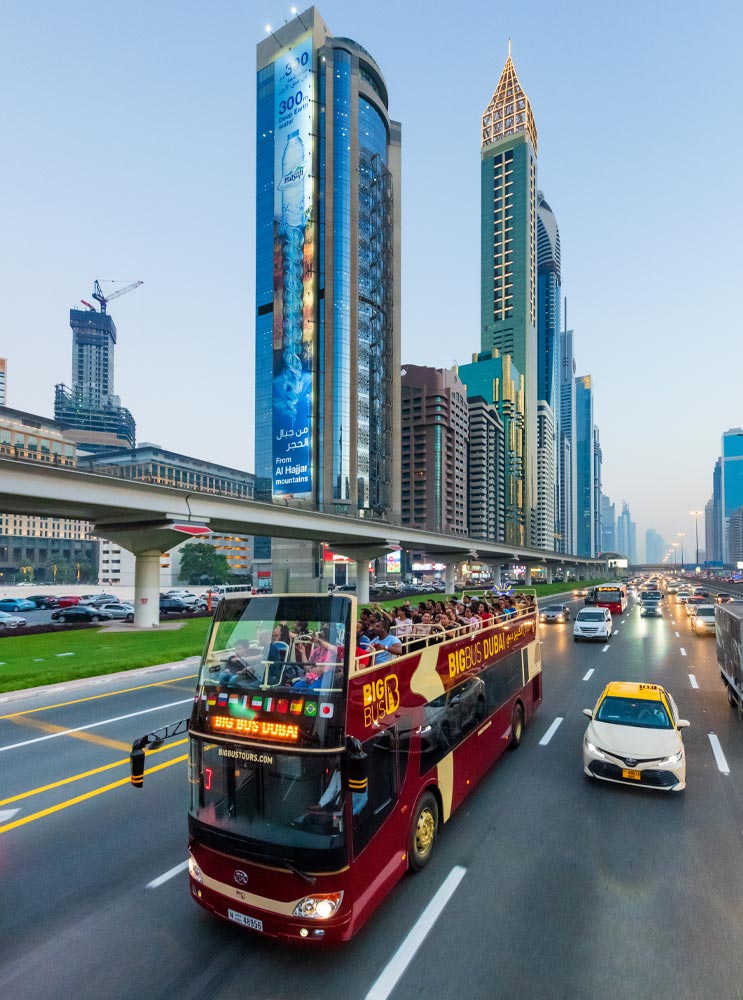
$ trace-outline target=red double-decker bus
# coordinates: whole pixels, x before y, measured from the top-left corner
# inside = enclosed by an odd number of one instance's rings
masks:
[[[595,598],[593,603],[598,607],[605,607],[609,609],[612,615],[616,614],[619,615],[625,611],[627,606],[627,589],[625,584],[621,583],[615,583],[598,586],[594,589]]]
[[[191,719],[136,740],[132,754],[132,781],[142,785],[145,749],[189,728],[190,745],[189,873],[192,898],[217,916],[274,937],[316,943],[348,940],[358,931],[406,870],[420,870],[429,860],[440,829],[506,748],[519,746],[523,729],[541,700],[541,665],[535,608],[500,623],[476,630],[470,625],[437,634],[434,627],[400,638],[403,655],[365,652],[356,657],[356,601],[352,595],[231,597],[220,601],[203,656]]]

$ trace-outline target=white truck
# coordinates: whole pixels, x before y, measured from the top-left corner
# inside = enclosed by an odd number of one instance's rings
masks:
[[[715,609],[717,652],[717,657],[722,679],[726,686],[730,705],[743,710],[743,603],[718,604]]]

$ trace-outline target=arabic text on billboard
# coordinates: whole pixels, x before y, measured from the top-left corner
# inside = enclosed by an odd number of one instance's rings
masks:
[[[305,496],[312,492],[312,439],[314,319],[315,303],[313,272],[312,183],[312,39],[309,33],[292,48],[278,57],[274,64],[275,98],[274,139],[274,279],[273,342],[273,496]]]

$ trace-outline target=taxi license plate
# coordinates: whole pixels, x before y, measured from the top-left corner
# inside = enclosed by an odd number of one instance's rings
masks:
[[[640,781],[641,779],[641,771],[633,769],[622,769],[622,777],[626,779],[630,779]]]
[[[228,916],[231,921],[238,923],[242,925],[258,931],[263,931],[263,922],[257,919],[230,909],[228,909]]]

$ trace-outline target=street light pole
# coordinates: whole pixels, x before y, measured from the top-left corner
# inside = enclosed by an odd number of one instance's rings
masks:
[[[684,572],[684,559],[683,540],[685,536],[685,532],[678,532],[677,534],[681,539],[680,548],[681,546],[681,571]]]
[[[674,567],[676,564],[676,551],[680,543],[676,542],[672,544],[674,560]]]
[[[690,515],[695,517],[695,530],[696,552],[696,560],[695,567],[699,567],[699,555],[698,532],[698,518],[704,512],[694,510],[690,511]]]

